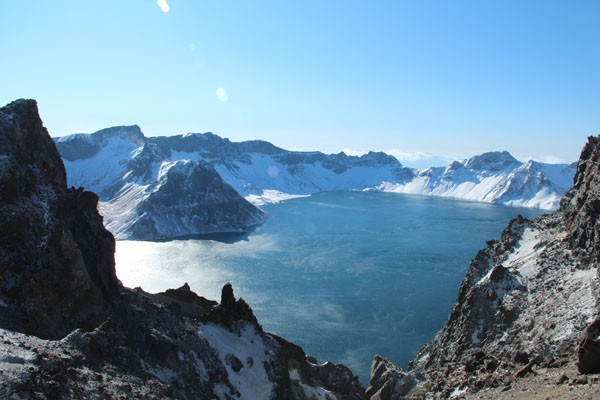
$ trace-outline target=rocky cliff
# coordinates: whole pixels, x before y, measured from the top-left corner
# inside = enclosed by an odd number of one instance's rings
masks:
[[[599,354],[600,344],[595,333],[600,325],[595,319],[600,313],[599,247],[598,243],[600,203],[600,149],[598,137],[590,137],[582,152],[572,188],[568,191],[556,212],[531,220],[516,218],[505,228],[500,239],[488,241],[488,246],[475,256],[460,287],[457,301],[445,325],[432,342],[424,346],[405,372],[379,355],[373,362],[371,381],[366,398],[391,399],[410,398],[424,393],[437,398],[456,397],[493,389],[508,390],[521,378],[565,365],[577,365],[580,372],[600,372]],[[570,381],[565,378],[559,385]]]
[[[245,302],[235,298],[230,285],[225,285],[220,304],[198,296],[187,286],[157,294],[122,287],[114,272],[114,237],[104,228],[96,207],[98,199],[93,193],[67,188],[65,170],[55,146],[42,124],[34,100],[20,100],[0,109],[0,338],[0,398],[64,398],[293,399],[360,399],[364,390],[347,367],[328,363],[320,365],[299,347],[264,331]],[[194,184],[194,170],[185,174]]]
[[[114,267],[114,238],[104,228],[96,209],[98,198],[92,193],[67,188],[64,166],[37,113],[36,103],[32,101],[18,101],[0,109],[0,231],[0,299],[1,311],[0,320],[3,326],[46,338],[62,337],[76,327],[94,327],[106,317],[106,303],[118,294],[119,286]]]

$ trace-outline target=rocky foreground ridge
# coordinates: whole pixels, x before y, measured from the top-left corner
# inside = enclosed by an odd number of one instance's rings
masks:
[[[343,154],[289,151],[263,141],[232,142],[211,133],[178,135],[166,137],[146,137],[136,125],[107,128],[91,134],[75,134],[54,139],[68,171],[69,185],[81,186],[98,194],[100,198],[100,211],[109,230],[119,239],[149,239],[219,230],[236,231],[260,222],[265,216],[241,201],[241,195],[257,206],[323,191],[342,190],[377,190],[404,193],[441,196],[550,210],[557,208],[561,198],[571,184],[575,165],[538,163],[533,161],[522,163],[506,152],[490,152],[442,167],[418,170],[405,167],[394,157],[381,152],[370,152],[359,157]],[[185,178],[192,169],[203,178]],[[190,224],[190,217],[200,214],[204,216]],[[211,205],[202,209],[206,197]]]
[[[487,247],[479,252],[472,261],[459,290],[457,301],[445,325],[432,342],[424,346],[405,372],[381,356],[376,356],[373,363],[370,383],[365,397],[370,399],[437,398],[498,398],[518,387],[529,395],[521,398],[536,398],[533,387],[536,381],[543,398],[599,398],[598,375],[588,377],[574,374],[600,373],[600,280],[599,276],[600,244],[600,137],[590,137],[581,154],[573,186],[562,199],[559,211],[530,220],[519,217],[508,224],[499,240],[490,240]],[[550,388],[576,383],[590,387],[571,395],[569,390],[554,391]]]
[[[224,287],[220,304],[198,296],[186,285],[157,295],[123,287],[116,277],[114,263],[114,238],[103,226],[97,207],[98,197],[91,192],[67,188],[65,170],[57,150],[40,120],[35,100],[18,100],[0,110],[0,270],[0,397],[28,399],[78,398],[279,399],[361,399],[364,390],[348,368],[330,363],[319,365],[299,347],[263,330],[244,300],[235,298],[230,284]]]

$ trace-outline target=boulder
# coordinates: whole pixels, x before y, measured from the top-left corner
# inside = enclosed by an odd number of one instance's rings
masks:
[[[600,317],[597,317],[584,331],[579,342],[577,349],[578,362],[577,363],[578,370],[582,373],[600,373]]]

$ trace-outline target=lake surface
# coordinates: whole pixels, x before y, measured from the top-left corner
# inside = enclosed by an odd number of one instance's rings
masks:
[[[166,242],[118,241],[116,255],[117,273],[124,285],[154,292],[181,286],[186,281],[199,295],[219,301],[221,287],[227,282],[232,282],[236,297],[243,297],[250,305],[266,331],[275,333],[303,347],[306,353],[316,357],[321,363],[327,360],[349,366],[366,387],[373,355],[381,354],[404,368],[423,344],[431,340],[444,323],[456,299],[458,289],[470,261],[488,239],[497,238],[508,221],[519,213],[527,218],[541,215],[540,211],[443,198],[374,192],[327,192],[263,207],[271,216],[266,223],[247,236],[214,240],[189,239]]]

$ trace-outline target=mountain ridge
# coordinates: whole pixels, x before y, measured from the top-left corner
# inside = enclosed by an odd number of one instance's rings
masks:
[[[382,152],[369,152],[361,156],[349,156],[344,153],[326,154],[317,151],[311,152],[288,151],[261,140],[234,142],[209,132],[169,136],[145,137],[138,125],[107,128],[91,134],[76,134],[53,139],[65,161],[70,185],[84,187],[99,194],[101,211],[109,223],[109,228],[120,239],[143,238],[131,230],[125,229],[132,219],[142,218],[143,211],[136,210],[124,212],[122,203],[133,207],[135,202],[151,201],[148,191],[152,192],[158,186],[160,165],[186,160],[200,164],[206,169],[213,168],[227,186],[231,186],[237,194],[255,205],[261,205],[329,190],[369,190],[441,196],[509,205],[531,207],[551,210],[557,207],[575,171],[575,166],[546,164],[532,161],[521,163],[507,152],[490,152],[442,167],[419,169],[406,168],[394,157]],[[162,237],[201,233],[201,226],[163,229]],[[256,211],[248,214],[247,230],[263,221],[265,216]],[[222,231],[243,231],[239,224],[233,227],[231,223]],[[228,194],[223,197],[223,203],[236,196],[224,189]],[[132,196],[134,184],[139,192],[137,200]],[[214,232],[219,230],[218,224],[211,227]],[[149,189],[145,191],[139,188],[146,185]]]
[[[76,187],[83,187],[98,194],[101,200],[99,208],[105,219],[105,224],[118,239],[161,240],[197,234],[248,232],[265,220],[266,214],[248,202],[223,181],[212,165],[201,160],[170,160],[161,147],[147,139],[137,125],[103,129],[91,135],[77,134],[55,140],[56,145],[64,152],[64,163],[68,172],[69,184]],[[84,162],[86,167],[80,169],[73,167]]]

